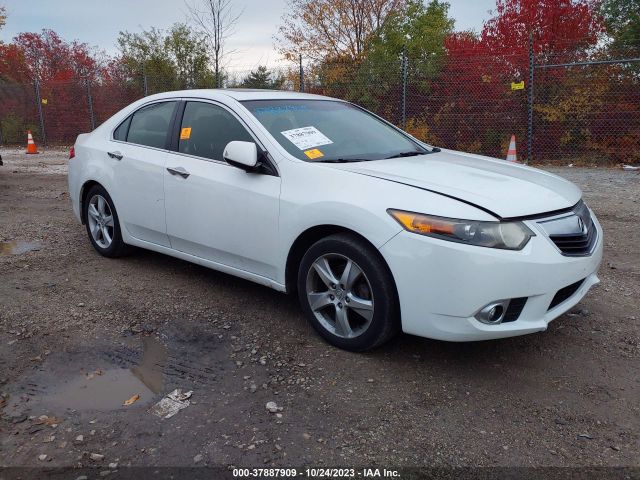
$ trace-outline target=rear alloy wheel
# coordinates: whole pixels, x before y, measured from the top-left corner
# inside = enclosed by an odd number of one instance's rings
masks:
[[[300,302],[311,323],[324,338],[334,345],[348,350],[359,351],[375,347],[389,339],[398,329],[398,319],[395,286],[388,270],[378,252],[356,236],[342,234],[331,236],[321,240],[312,246],[302,260],[298,278],[298,286]]]
[[[87,213],[87,219],[90,233],[94,241],[100,248],[107,249],[112,245],[114,234],[114,221],[113,214],[105,198],[101,195],[97,193],[90,198]]]
[[[123,242],[118,216],[110,196],[102,186],[98,185],[94,185],[87,193],[83,206],[84,208],[84,216],[87,232],[90,240],[96,251],[102,255],[108,257],[118,257],[129,253],[131,247],[127,245]]]

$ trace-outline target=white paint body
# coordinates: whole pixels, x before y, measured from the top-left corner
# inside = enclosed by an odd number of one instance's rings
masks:
[[[447,150],[422,156],[344,164],[302,162],[290,155],[242,105],[240,100],[325,98],[289,92],[210,90],[193,90],[155,95],[140,100],[122,110],[91,133],[78,136],[74,157],[69,163],[69,190],[75,214],[80,220],[82,187],[89,181],[99,182],[109,193],[117,210],[125,243],[157,251],[286,291],[286,260],[296,239],[309,228],[324,225],[341,227],[360,234],[381,252],[393,275],[399,295],[403,332],[453,342],[507,337],[545,330],[549,322],[575,305],[598,280],[596,273],[602,258],[602,229],[591,212],[599,235],[591,256],[565,257],[533,219],[524,221],[536,234],[521,251],[509,251],[461,244],[407,232],[386,212],[389,208],[469,220],[524,217],[570,208],[582,199],[577,186],[553,174],[505,161]],[[166,99],[195,99],[213,102],[235,113],[274,161],[279,176],[247,173],[222,161],[213,161],[175,152],[114,141],[111,133],[124,118],[145,104]],[[481,324],[473,315],[490,301],[520,297],[530,297],[517,321],[495,325]],[[584,283],[574,295],[553,309],[546,310],[556,291],[584,278]],[[167,173],[166,167],[182,167],[191,174],[187,179]],[[118,161],[106,153],[118,150],[124,157]]]

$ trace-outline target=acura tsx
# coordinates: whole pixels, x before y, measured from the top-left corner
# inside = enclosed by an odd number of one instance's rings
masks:
[[[603,231],[575,185],[551,173],[500,160],[433,147],[420,141],[377,116],[353,104],[321,96],[288,92],[226,89],[168,92],[143,98],[123,109],[90,133],[79,135],[70,153],[68,182],[74,214],[85,226],[94,250],[107,257],[119,257],[135,246],[171,255],[287,292],[296,293],[306,317],[323,338],[337,347],[358,351],[378,346],[400,331],[450,342],[493,339],[543,331],[552,321],[577,303],[596,282],[603,249]]]

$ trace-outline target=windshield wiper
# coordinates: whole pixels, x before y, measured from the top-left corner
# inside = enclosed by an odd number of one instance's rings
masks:
[[[431,147],[433,148],[429,151],[425,151],[423,152],[415,150],[402,152],[393,155],[391,156],[385,158],[387,159],[398,158],[416,156],[421,155],[425,155],[431,153],[436,153],[441,151],[440,148],[436,147]]]
[[[430,152],[425,152],[415,151],[416,150],[412,151],[401,152],[385,158],[386,159],[398,158],[415,156],[422,155],[429,153]]]

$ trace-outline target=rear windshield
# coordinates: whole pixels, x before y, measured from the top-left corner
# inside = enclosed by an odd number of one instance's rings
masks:
[[[428,151],[405,135],[363,110],[348,103],[329,100],[256,100],[241,102],[272,135],[287,152],[299,159],[309,161],[359,161],[376,160],[399,156],[428,153]]]

